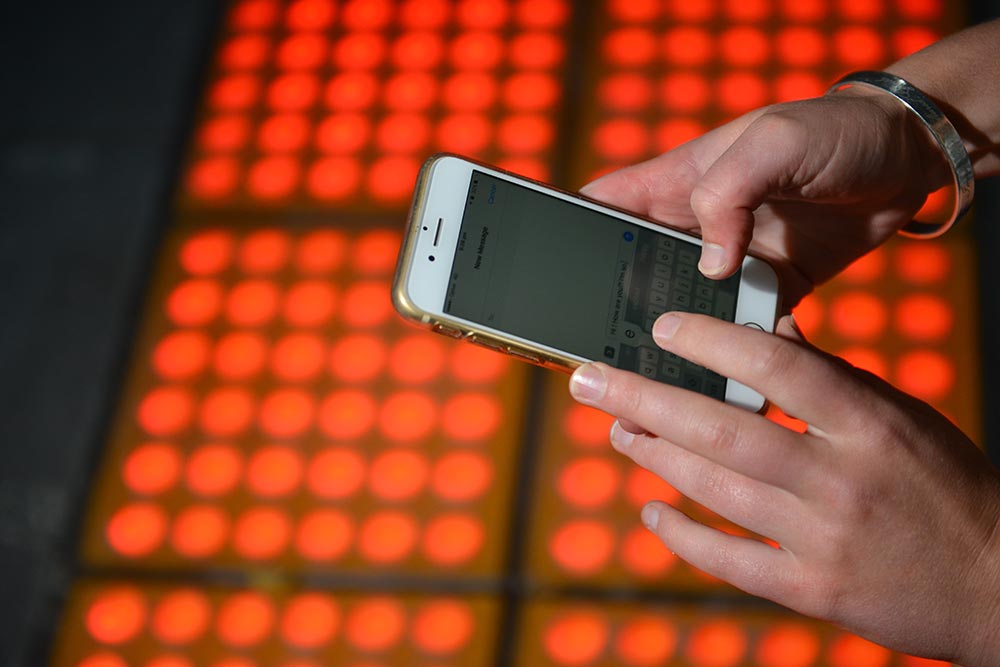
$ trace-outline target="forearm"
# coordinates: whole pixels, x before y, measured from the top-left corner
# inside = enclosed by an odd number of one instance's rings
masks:
[[[997,55],[1000,50],[1000,19],[976,26],[946,38],[888,67],[886,71],[901,77],[921,90],[937,102],[961,135],[972,161],[976,177],[980,178],[1000,174],[1000,59]]]

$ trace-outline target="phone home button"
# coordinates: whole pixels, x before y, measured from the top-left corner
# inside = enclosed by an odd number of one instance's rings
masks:
[[[757,329],[758,330],[763,332],[764,328],[759,324],[754,322],[747,322],[743,323],[743,327],[744,326]]]

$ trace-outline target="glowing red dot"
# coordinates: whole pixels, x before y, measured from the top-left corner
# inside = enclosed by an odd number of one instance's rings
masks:
[[[922,285],[943,281],[949,274],[951,270],[951,257],[945,247],[939,243],[929,242],[911,242],[897,248],[895,259],[897,274],[905,280],[912,283]]]
[[[884,12],[884,4],[885,0],[837,0],[836,5],[841,16],[848,20],[864,23],[871,23],[876,21],[881,18]]]
[[[563,61],[565,54],[565,45],[557,36],[547,32],[530,32],[520,34],[512,39],[509,44],[509,58],[512,65],[520,69],[547,69],[554,68]]]
[[[272,152],[286,152],[298,150],[306,144],[310,130],[310,123],[304,116],[297,114],[284,114],[270,117],[261,124],[258,135],[258,144],[261,150]]]
[[[651,31],[644,28],[620,28],[609,33],[604,39],[602,47],[605,58],[613,64],[632,67],[646,65],[654,59],[657,51],[656,41]]]
[[[741,113],[764,105],[768,100],[768,90],[763,80],[759,75],[748,72],[738,72],[725,75],[718,80],[716,93],[719,104],[726,112]]]
[[[827,0],[781,0],[781,9],[784,16],[793,21],[810,22],[816,22],[824,18],[827,14],[829,8],[829,4]]]
[[[153,351],[152,358],[153,367],[161,377],[174,380],[189,378],[197,374],[203,370],[207,362],[210,345],[210,340],[207,335],[197,331],[178,331],[168,335],[157,344]]]
[[[278,3],[273,0],[245,0],[235,5],[231,11],[229,19],[234,28],[245,30],[254,30],[268,28],[274,23],[278,15]]]
[[[312,511],[303,517],[297,528],[295,538],[295,547],[298,553],[311,561],[332,561],[344,555],[353,542],[354,536],[354,526],[348,514],[334,509],[322,509]]]
[[[197,233],[185,240],[179,252],[179,263],[184,270],[195,275],[203,276],[215,274],[227,268],[232,259],[234,244],[232,235],[226,231],[218,230],[206,230]]]
[[[647,23],[652,21],[660,15],[660,3],[655,0],[610,0],[608,3],[608,14],[618,21],[627,22],[636,22]]]
[[[250,123],[246,117],[237,115],[224,115],[206,119],[197,133],[199,146],[206,151],[214,151],[223,152],[236,150],[244,146],[249,135],[250,129]]]
[[[321,229],[309,233],[300,238],[295,254],[295,264],[299,272],[307,274],[314,274],[327,273],[336,269],[341,265],[346,251],[346,239],[340,231]]]
[[[549,543],[549,551],[554,561],[568,573],[579,576],[594,574],[606,566],[610,559],[615,545],[615,537],[609,527],[602,522],[589,519],[576,519],[563,524],[552,536]]]
[[[490,142],[494,125],[485,116],[478,114],[453,114],[445,117],[439,122],[435,134],[435,141],[440,149],[463,154],[474,154],[484,149]]]
[[[212,157],[200,160],[193,165],[188,173],[186,181],[188,189],[194,196],[209,200],[221,198],[231,193],[235,189],[239,173],[239,166],[234,159],[227,157]]]
[[[137,409],[137,421],[146,432],[159,436],[175,434],[188,426],[193,415],[194,403],[192,396],[187,390],[175,387],[163,387],[151,390],[141,401]]]
[[[847,66],[856,67],[877,67],[882,65],[885,58],[885,45],[882,36],[874,29],[862,26],[851,26],[839,29],[833,36],[833,49],[839,61]]]
[[[344,25],[354,31],[377,30],[384,28],[391,21],[393,13],[393,3],[388,0],[351,0],[343,7],[342,20]]]
[[[287,291],[282,308],[282,315],[287,322],[297,327],[313,327],[327,323],[334,313],[336,302],[336,293],[333,288],[328,282],[316,280],[309,280],[296,283]]]
[[[379,414],[379,422],[381,433],[391,440],[399,442],[410,442],[424,438],[431,432],[438,420],[438,407],[430,396],[422,392],[402,391],[389,396],[383,404]]]
[[[556,487],[562,497],[572,504],[584,508],[595,508],[607,504],[616,494],[621,481],[621,477],[618,467],[603,457],[585,457],[573,460],[563,467],[559,473],[556,482]]]
[[[680,118],[665,121],[657,126],[654,131],[655,146],[661,152],[665,152],[698,137],[707,130],[702,124],[694,120]]]
[[[300,169],[297,161],[290,157],[277,156],[264,158],[255,162],[250,168],[247,179],[247,187],[250,194],[259,199],[272,200],[286,197],[292,193],[300,180]]]
[[[415,29],[431,29],[441,27],[450,17],[452,8],[450,0],[406,0],[399,8],[399,20],[402,25]]]
[[[334,46],[333,61],[338,68],[347,70],[356,69],[371,69],[377,66],[384,60],[387,49],[386,41],[381,35],[373,33],[350,33],[339,39]]]
[[[371,132],[371,123],[365,115],[353,114],[339,114],[331,116],[322,121],[317,129],[316,138],[316,145],[320,150],[330,153],[352,153],[358,151],[368,143]]]
[[[895,31],[892,37],[892,44],[895,57],[900,58],[904,58],[938,41],[941,36],[935,31],[931,29],[919,26],[907,26]]]
[[[149,555],[161,546],[166,535],[167,525],[167,515],[160,505],[142,502],[138,502],[125,505],[113,513],[106,526],[105,535],[110,546],[118,554],[127,558],[135,558]]]
[[[240,380],[249,378],[256,374],[262,369],[266,355],[267,345],[263,337],[258,334],[243,332],[238,332],[224,335],[218,342],[213,357],[213,366],[218,375],[225,378]]]
[[[832,641],[828,650],[829,664],[833,667],[883,667],[889,664],[892,654],[888,649],[856,636],[845,634],[841,634]]]
[[[369,471],[369,484],[374,495],[385,500],[396,501],[413,498],[424,488],[429,474],[429,467],[425,456],[409,449],[395,449],[382,452],[373,459]]]
[[[672,656],[677,645],[678,634],[674,625],[665,618],[648,614],[642,614],[631,619],[620,628],[615,641],[615,647],[618,654],[627,664],[639,667],[649,667],[666,664]]]
[[[330,0],[297,0],[287,7],[285,15],[286,25],[293,30],[321,30],[330,26],[336,15],[334,3]]]
[[[641,507],[653,500],[659,500],[675,506],[680,500],[681,494],[663,479],[651,471],[636,466],[631,468],[626,478],[625,485],[625,498],[636,507]]]
[[[476,622],[468,605],[460,601],[443,599],[427,602],[418,609],[413,619],[411,633],[414,643],[423,650],[433,655],[446,655],[454,653],[467,645],[473,634]]]
[[[227,644],[237,647],[249,647],[258,644],[271,634],[275,621],[275,611],[272,603],[264,594],[248,591],[231,595],[221,602],[216,620],[216,631],[220,639]]]
[[[886,306],[877,296],[863,292],[848,292],[837,297],[830,303],[830,321],[835,331],[846,338],[858,340],[868,340],[876,338],[884,331],[887,320]]]
[[[557,28],[566,22],[569,14],[569,8],[565,0],[520,0],[515,7],[515,19],[520,26],[533,29],[552,29]]]
[[[895,0],[895,4],[898,12],[903,16],[909,19],[926,21],[939,18],[944,7],[942,0]]]
[[[895,382],[900,389],[921,399],[931,401],[943,398],[953,389],[955,382],[955,368],[953,362],[941,353],[931,350],[914,350],[903,355],[897,360],[894,376]]]
[[[376,512],[363,522],[359,532],[357,548],[360,554],[369,561],[380,564],[396,563],[407,557],[417,545],[418,530],[415,520],[407,513],[391,510]]]
[[[368,190],[376,200],[400,202],[408,200],[412,193],[420,166],[420,161],[410,157],[392,155],[375,160],[369,170],[366,184]]]
[[[598,88],[598,96],[603,106],[614,111],[640,111],[648,107],[652,99],[652,87],[647,77],[638,74],[628,73],[620,73],[602,79]]]
[[[238,262],[242,270],[251,273],[270,273],[279,270],[287,263],[290,252],[291,242],[287,233],[276,229],[261,229],[248,234],[241,243],[238,252]]]
[[[234,74],[221,79],[212,86],[209,92],[209,105],[216,110],[231,111],[246,110],[255,104],[260,94],[260,82],[255,76],[247,74]]]
[[[352,334],[339,339],[333,345],[330,356],[330,371],[337,377],[348,382],[358,382],[371,380],[380,373],[385,363],[386,355],[385,345],[378,337],[363,334]]]
[[[504,49],[504,43],[499,36],[491,32],[462,32],[452,41],[449,48],[449,62],[455,69],[464,70],[490,69],[498,65],[503,57]]]
[[[198,448],[189,456],[185,470],[185,478],[188,488],[195,494],[208,497],[220,496],[233,490],[242,476],[243,461],[240,453],[234,446],[223,444],[210,444]]]
[[[242,513],[238,518],[234,528],[233,547],[240,556],[252,560],[265,560],[277,557],[284,551],[290,541],[291,527],[289,518],[282,510],[271,507],[254,507]]]
[[[203,325],[214,319],[220,307],[222,294],[220,285],[213,280],[198,279],[184,281],[172,291],[167,298],[166,311],[171,320],[182,326],[194,326]]]
[[[437,79],[429,73],[417,71],[399,73],[389,78],[386,83],[383,93],[385,104],[392,109],[410,111],[418,111],[426,109],[434,102],[437,95]]]
[[[250,392],[244,389],[235,387],[224,387],[211,390],[205,397],[201,405],[199,419],[202,430],[207,433],[217,435],[234,435],[245,431],[250,425],[254,409],[254,399]]]
[[[493,435],[500,426],[502,418],[502,409],[498,400],[490,394],[466,392],[454,395],[445,402],[442,412],[442,427],[445,434],[452,439],[464,442],[475,442]]]
[[[349,448],[327,448],[318,453],[311,461],[307,470],[306,482],[309,488],[316,496],[326,499],[336,499],[349,497],[358,491],[362,484],[366,473],[365,463],[360,454]]]
[[[427,144],[430,138],[431,128],[429,121],[422,115],[409,113],[390,114],[381,121],[376,129],[375,138],[376,145],[384,152],[411,153],[422,150]]]
[[[742,662],[747,650],[747,638],[745,632],[737,622],[724,619],[705,621],[693,629],[687,643],[686,652],[688,659],[696,665],[707,667],[733,667]]]
[[[770,53],[770,42],[768,37],[759,29],[748,26],[739,26],[728,29],[719,35],[718,45],[722,58],[732,65],[754,67],[759,66],[768,60]]]
[[[823,33],[816,29],[802,26],[794,26],[783,30],[776,36],[776,47],[778,55],[783,62],[791,66],[810,67],[818,65],[826,58],[828,49],[826,38]]]
[[[340,610],[330,597],[317,593],[303,593],[297,595],[286,603],[280,624],[280,633],[288,644],[301,649],[314,649],[324,646],[334,638],[340,622]]]
[[[399,642],[403,635],[406,623],[406,612],[401,603],[394,599],[386,597],[373,597],[358,601],[350,611],[346,621],[345,634],[351,645],[364,651],[377,652],[386,650]]]
[[[85,624],[90,635],[99,642],[107,644],[121,644],[135,637],[141,630],[145,623],[147,612],[145,598],[139,590],[132,587],[120,586],[102,590],[91,603],[86,613]]]
[[[313,422],[316,410],[313,398],[308,392],[297,389],[277,389],[268,394],[261,403],[258,420],[261,429],[266,433],[277,438],[289,438],[303,434]],[[321,353],[316,355],[315,361],[317,370],[321,361]]]
[[[580,445],[588,448],[607,445],[609,434],[614,418],[607,414],[590,407],[574,404],[567,411],[564,420],[564,430],[574,444]]]
[[[706,21],[714,17],[716,13],[716,0],[672,0],[669,4],[669,11],[671,15],[677,19],[679,23],[696,23]]]
[[[376,419],[376,407],[374,401],[369,394],[356,390],[341,390],[330,393],[321,403],[317,419],[319,428],[329,437],[340,440],[350,440],[358,438],[370,430]]]
[[[279,67],[286,69],[308,69],[318,67],[326,57],[327,42],[321,35],[312,33],[296,33],[286,38],[277,47],[275,60]]]
[[[278,341],[272,352],[271,361],[271,367],[275,375],[285,380],[294,381],[306,380],[315,376],[321,370],[325,354],[325,346],[318,336],[307,334],[298,333],[288,335]]]
[[[413,334],[403,339],[394,346],[389,358],[389,367],[394,377],[404,382],[413,383],[419,383],[426,382],[438,376],[443,368],[445,356],[444,346],[440,341],[425,334]]]
[[[247,463],[246,475],[247,485],[255,494],[264,498],[278,498],[287,495],[299,487],[304,471],[302,457],[295,449],[281,445],[271,445],[257,450]]]
[[[389,285],[380,281],[361,281],[353,284],[344,292],[341,311],[344,321],[352,327],[363,328],[368,328],[384,323],[392,313],[392,306],[389,291]]]
[[[800,623],[784,622],[767,629],[757,641],[755,653],[756,662],[763,667],[808,667],[816,662],[820,652],[819,639],[816,632]]]
[[[324,92],[324,102],[330,109],[340,111],[358,111],[366,109],[373,104],[377,96],[379,89],[378,81],[372,74],[365,72],[344,72],[333,77],[329,82]]]
[[[953,325],[954,317],[952,306],[940,297],[928,294],[913,294],[900,299],[895,306],[894,318],[897,329],[906,336],[911,339],[924,342],[941,340],[950,333]]]
[[[498,142],[501,148],[510,153],[518,154],[539,152],[549,147],[554,139],[554,129],[551,122],[544,117],[535,115],[516,115],[506,117],[500,124],[498,130]]]
[[[543,643],[546,653],[556,664],[574,667],[591,664],[599,658],[608,645],[610,632],[608,620],[600,612],[581,609],[564,614],[550,622],[543,631]]]
[[[821,96],[825,92],[826,86],[825,82],[815,75],[805,72],[793,72],[780,75],[774,80],[774,100],[778,102],[793,101]]]
[[[619,118],[606,121],[601,124],[594,130],[593,143],[599,155],[609,159],[623,161],[634,161],[648,153],[651,147],[648,131],[646,125],[640,121],[626,118]]]
[[[504,82],[502,96],[505,104],[508,108],[526,111],[534,111],[543,110],[553,107],[558,101],[560,94],[560,86],[554,77],[544,73],[527,72],[512,75]]]
[[[176,484],[180,476],[181,466],[181,457],[177,447],[164,443],[152,442],[141,445],[128,454],[122,466],[122,478],[125,483],[135,494],[154,495],[164,492]]]
[[[230,528],[229,518],[221,509],[207,505],[190,505],[177,513],[171,529],[170,541],[173,548],[178,554],[191,559],[199,559],[211,556],[219,552],[227,540]]]
[[[705,30],[691,26],[682,26],[668,31],[663,38],[663,50],[668,62],[679,65],[690,66],[697,66],[705,64],[712,57],[714,48],[711,37]]]
[[[462,502],[476,499],[487,491],[492,481],[493,475],[492,464],[483,456],[474,452],[457,451],[446,454],[434,465],[431,475],[431,486],[437,496],[443,499],[454,502]]]
[[[509,367],[509,358],[478,346],[468,345],[452,346],[449,366],[451,373],[455,378],[468,383],[482,383],[497,380]]]
[[[201,637],[207,629],[211,612],[211,606],[204,593],[198,590],[185,588],[170,591],[162,596],[157,603],[151,619],[150,627],[154,635],[164,643],[175,645],[187,644]]]
[[[444,56],[444,43],[440,36],[432,32],[412,32],[401,35],[392,46],[392,59],[396,67],[403,69],[427,69],[435,67],[440,63]]]
[[[671,110],[681,112],[694,112],[703,109],[709,101],[710,92],[708,83],[702,75],[691,73],[679,73],[666,76],[662,81],[660,87],[660,96],[665,107]]]
[[[223,67],[230,69],[250,69],[259,67],[266,62],[269,55],[270,45],[267,39],[257,34],[236,36],[221,46],[219,54],[219,60]]]
[[[273,319],[277,311],[279,298],[277,288],[272,282],[264,280],[245,280],[236,284],[227,296],[226,303],[226,315],[228,320],[234,324],[242,326],[255,326],[264,324]]]
[[[658,537],[643,527],[637,527],[628,531],[623,538],[621,543],[620,556],[623,566],[629,571],[641,577],[648,578],[660,577],[669,572],[677,563],[677,557],[660,541]]]
[[[426,558],[431,562],[441,566],[454,566],[467,562],[481,553],[485,540],[485,531],[481,520],[473,516],[455,513],[451,513],[436,517],[428,522],[422,541],[422,550]]]
[[[725,10],[727,17],[734,21],[744,21],[755,22],[764,20],[771,13],[771,0],[724,0]]]
[[[493,76],[478,72],[461,72],[448,78],[444,85],[443,92],[443,98],[446,105],[451,109],[462,111],[482,111],[492,106],[497,96],[497,85]]]
[[[496,29],[500,27],[508,20],[508,4],[502,0],[461,0],[456,9],[456,19],[464,28],[473,29]]]

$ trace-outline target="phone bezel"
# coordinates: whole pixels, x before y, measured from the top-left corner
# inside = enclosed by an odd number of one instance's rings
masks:
[[[567,191],[484,164],[451,154],[439,154],[429,158],[421,169],[416,188],[393,290],[393,300],[397,310],[407,318],[425,326],[436,327],[458,337],[466,337],[519,355],[542,365],[569,371],[591,360],[471,321],[455,317],[443,311],[444,303],[472,174],[476,170],[623,220],[700,246],[703,241],[698,237]],[[780,301],[776,274],[769,264],[759,258],[747,256],[744,261],[737,299],[736,324],[756,324],[766,331],[773,331]],[[757,412],[765,406],[764,396],[742,384],[730,379],[726,383],[725,401]]]

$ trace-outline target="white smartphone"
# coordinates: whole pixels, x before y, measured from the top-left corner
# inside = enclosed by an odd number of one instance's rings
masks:
[[[402,316],[442,334],[464,339],[539,365],[570,371],[586,361],[597,360],[666,383],[681,386],[754,411],[764,408],[764,397],[751,389],[658,348],[649,333],[658,315],[671,310],[698,312],[770,332],[774,327],[779,301],[778,281],[773,268],[761,259],[748,256],[735,276],[719,281],[706,278],[697,270],[701,239],[590,199],[457,156],[441,153],[430,158],[420,172],[393,287],[393,303]]]

